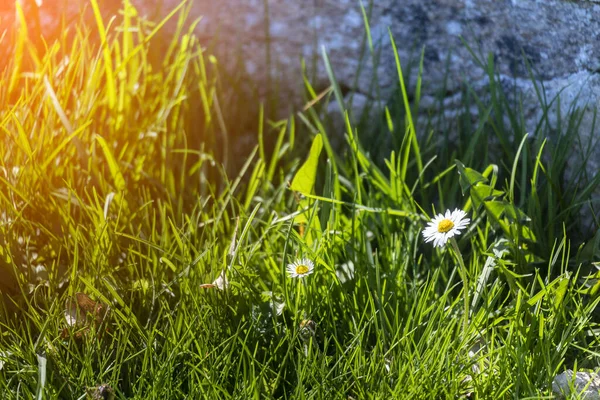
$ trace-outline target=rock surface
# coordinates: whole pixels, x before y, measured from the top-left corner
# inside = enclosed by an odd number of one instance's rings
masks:
[[[404,68],[417,60],[424,47],[424,85],[422,106],[436,108],[435,95],[445,97],[448,116],[455,115],[464,81],[475,88],[485,88],[489,79],[476,59],[486,64],[488,54],[492,54],[503,83],[522,92],[527,120],[534,124],[540,116],[540,107],[524,59],[528,60],[534,72],[544,86],[549,100],[566,87],[561,96],[563,111],[574,101],[577,106],[592,109],[600,104],[600,0],[389,0],[363,1],[369,18],[374,54],[370,53],[366,36],[362,11],[358,0],[314,0],[309,2],[292,0],[192,0],[190,18],[203,17],[195,30],[201,39],[229,70],[243,69],[257,80],[262,94],[278,89],[289,100],[289,109],[302,102],[301,58],[306,59],[306,71],[317,92],[330,85],[320,52],[326,50],[343,93],[358,93],[361,99],[387,100],[397,84],[397,73],[388,33],[388,28],[395,39]],[[35,9],[40,16],[27,19],[31,30],[49,34],[60,31],[61,14],[67,12],[67,22],[78,16],[87,0],[19,0],[32,16]],[[180,0],[132,0],[141,13],[157,20],[178,4]],[[14,2],[3,2],[0,6],[0,30],[14,20]],[[120,2],[116,0],[97,0],[105,10],[114,10]],[[461,36],[470,45],[473,53],[462,43]],[[414,85],[414,73],[410,82]]]
[[[552,391],[560,398],[570,398],[573,396],[580,399],[591,400],[600,400],[600,377],[597,373],[581,372],[574,373],[572,370],[568,370],[556,376],[552,384]]]
[[[247,0],[221,0],[217,2],[195,1],[192,14],[206,16],[198,27],[199,34],[206,40],[224,41],[227,45],[217,47],[230,52],[226,61],[242,55],[247,72],[264,82],[264,89],[276,84],[298,94],[302,84],[299,59],[304,56],[311,81],[318,90],[329,84],[320,49],[326,49],[343,92],[353,91],[371,98],[381,97],[385,100],[397,84],[396,68],[388,34],[389,28],[397,44],[401,59],[406,67],[411,59],[416,61],[424,45],[425,106],[433,95],[441,94],[451,99],[459,93],[463,82],[476,86],[486,86],[487,75],[461,41],[461,35],[484,64],[488,54],[493,54],[499,72],[508,85],[513,84],[532,100],[535,96],[524,59],[528,60],[536,75],[544,82],[549,98],[569,84],[565,100],[574,100],[579,91],[583,90],[576,102],[581,106],[599,104],[600,83],[597,75],[600,70],[600,1],[532,0],[376,0],[368,11],[376,59],[369,54],[361,8],[357,0],[316,0],[311,2]],[[530,101],[534,108],[539,108],[537,101]],[[153,2],[143,2],[147,9]]]

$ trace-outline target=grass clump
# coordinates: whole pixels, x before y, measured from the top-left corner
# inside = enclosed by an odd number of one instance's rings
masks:
[[[523,131],[502,129],[497,122],[514,111],[500,92],[488,102],[477,100],[482,112],[474,135],[462,136],[454,151],[438,151],[440,142],[418,134],[417,111],[409,102],[398,58],[400,103],[391,104],[382,122],[399,144],[381,160],[373,160],[358,137],[358,130],[346,116],[347,146],[345,156],[333,150],[315,93],[307,82],[311,106],[286,120],[269,121],[260,113],[259,143],[232,177],[220,163],[226,153],[220,145],[227,112],[219,107],[221,91],[218,73],[191,33],[183,33],[184,11],[179,18],[180,30],[159,60],[153,59],[152,42],[157,28],[139,20],[127,1],[120,19],[105,27],[99,17],[100,46],[91,43],[85,30],[76,31],[70,48],[58,41],[27,71],[17,61],[2,74],[0,127],[6,134],[0,142],[2,305],[0,316],[0,389],[7,398],[78,399],[110,390],[118,398],[457,398],[536,398],[550,395],[552,378],[563,369],[594,368],[597,364],[597,278],[583,272],[594,258],[596,244],[573,251],[569,239],[573,206],[554,199],[587,198],[596,184],[572,191],[558,180],[565,161],[543,157],[557,145],[545,140],[541,128],[530,142]],[[471,222],[453,244],[454,253],[423,242],[422,234],[434,203],[438,212],[457,207],[466,211]],[[506,145],[496,159],[482,157],[492,135]],[[331,66],[332,92],[346,111]],[[266,151],[265,136],[274,137],[271,151]],[[26,50],[28,38],[23,32],[19,38]]]

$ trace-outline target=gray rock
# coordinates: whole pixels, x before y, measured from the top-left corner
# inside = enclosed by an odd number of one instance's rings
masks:
[[[577,398],[588,400],[600,400],[600,377],[597,373],[581,372],[573,373],[573,370],[568,370],[556,376],[552,383],[552,392],[561,398],[569,398],[572,396],[577,396]]]
[[[282,116],[302,103],[303,84],[300,58],[306,59],[306,73],[318,93],[330,84],[322,57],[322,48],[327,52],[337,79],[345,96],[351,93],[364,99],[388,100],[398,83],[396,68],[387,29],[395,39],[405,70],[419,59],[420,51],[424,48],[424,70],[423,105],[425,113],[435,112],[438,103],[435,98],[440,95],[445,98],[445,117],[451,118],[463,111],[458,108],[464,82],[482,92],[488,84],[488,76],[478,63],[486,63],[488,54],[493,54],[497,70],[505,86],[523,94],[527,129],[533,131],[542,113],[523,58],[527,59],[550,99],[563,90],[561,105],[565,112],[572,102],[588,110],[583,123],[583,132],[591,126],[591,110],[600,105],[600,0],[374,0],[371,5],[364,0],[375,53],[370,53],[366,37],[362,11],[358,0],[317,0],[308,2],[293,0],[229,0],[209,1],[192,0],[190,16],[191,20],[203,16],[195,31],[209,50],[219,56],[222,64],[231,72],[242,68],[255,80],[262,96],[277,89],[285,101],[279,102]],[[19,0],[29,9],[38,9],[41,32],[56,31],[60,26],[58,15],[63,10],[75,18],[87,0]],[[181,0],[132,0],[141,14],[157,20],[178,4]],[[14,14],[8,6],[0,6],[0,30]],[[104,9],[113,9],[121,2],[114,0],[98,0]],[[416,67],[407,81],[414,87]],[[470,45],[473,53],[462,43],[461,37]],[[556,117],[552,114],[549,123],[556,124]],[[354,103],[353,115],[359,114]],[[166,29],[175,28],[172,22]]]
[[[279,102],[282,116],[303,103],[303,87],[300,58],[306,59],[306,74],[318,93],[330,85],[321,50],[326,51],[346,101],[351,97],[359,100],[352,103],[351,112],[355,119],[360,116],[359,106],[371,100],[377,100],[376,109],[382,107],[399,85],[388,28],[396,42],[405,73],[411,70],[407,85],[414,87],[416,80],[416,64],[424,48],[423,114],[436,115],[439,102],[434,99],[444,97],[444,117],[451,119],[463,112],[461,105],[462,88],[466,84],[484,94],[490,81],[480,63],[486,65],[488,54],[492,54],[502,85],[509,93],[521,93],[527,131],[533,133],[543,113],[524,59],[528,61],[549,102],[560,93],[560,110],[563,117],[573,104],[586,110],[581,127],[585,142],[591,135],[593,110],[600,105],[600,0],[374,0],[371,5],[364,1],[369,20],[374,52],[370,52],[359,0],[317,0],[310,2],[290,0],[220,0],[218,1],[194,1],[191,16],[204,16],[197,28],[197,33],[232,71],[243,67],[258,83],[262,95],[276,88],[287,101]],[[152,15],[156,12],[157,0],[134,0],[144,14]],[[550,131],[557,128],[557,102],[554,102],[546,128]],[[338,107],[328,106],[335,131],[339,130]],[[180,0],[163,0],[162,14]],[[593,169],[600,165],[600,150],[593,155]],[[464,44],[461,38],[470,46],[472,53]]]

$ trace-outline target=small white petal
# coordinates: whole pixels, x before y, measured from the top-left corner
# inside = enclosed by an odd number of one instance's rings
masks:
[[[304,258],[305,259],[300,259],[292,263],[287,265],[286,270],[288,274],[291,278],[304,277],[313,273],[314,271],[314,264],[310,259]],[[298,267],[305,267],[307,271],[298,273]]]
[[[464,210],[456,209],[453,211],[448,210],[443,214],[439,214],[433,217],[422,232],[425,243],[433,241],[434,247],[443,247],[449,239],[453,237],[461,234],[461,230],[466,229],[470,222],[470,218],[466,218],[467,214]],[[443,220],[450,220],[452,227],[446,232],[440,232],[439,227]],[[443,224],[447,226],[451,224]]]

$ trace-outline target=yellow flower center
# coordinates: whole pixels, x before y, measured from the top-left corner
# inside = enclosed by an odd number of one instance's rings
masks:
[[[454,223],[450,220],[448,219],[444,219],[438,223],[438,232],[443,233],[445,233],[452,229],[454,227]]]
[[[308,267],[304,265],[298,265],[296,268],[296,272],[298,275],[302,275],[307,273],[309,271],[309,267]]]

